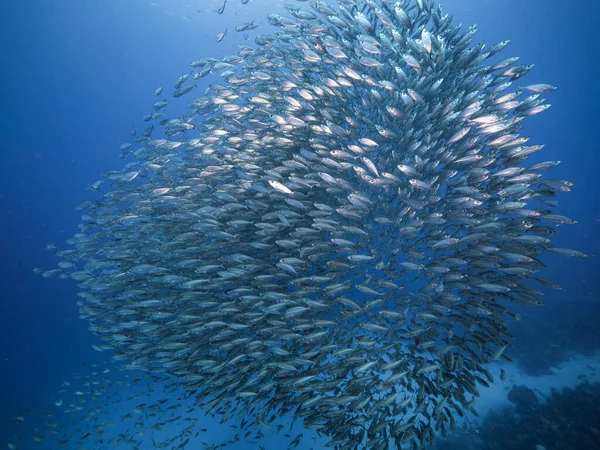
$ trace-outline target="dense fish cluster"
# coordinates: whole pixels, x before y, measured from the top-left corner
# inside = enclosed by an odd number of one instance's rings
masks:
[[[452,25],[452,17],[428,0],[340,0],[336,8],[317,0],[302,8],[288,5],[289,16],[268,15],[274,34],[257,36],[255,46],[240,46],[239,53],[219,59],[206,57],[192,62],[193,71],[178,78],[172,97],[188,99],[186,113],[169,118],[167,100],[159,99],[144,120],[160,123],[139,134],[133,129],[133,142],[122,146],[123,156],[130,159],[123,170],[104,173],[111,186],[92,185],[102,196],[79,207],[84,213],[79,233],[68,242],[75,248],[58,252],[62,260],[57,271],[80,284],[80,313],[106,342],[98,349],[111,351],[127,367],[171,374],[184,382],[205,412],[252,418],[244,423],[270,429],[273,417],[288,413],[329,439],[328,448],[421,448],[454,426],[456,417],[473,410],[479,387],[494,381],[485,364],[506,357],[511,337],[507,324],[512,304],[541,306],[539,286],[558,287],[537,274],[544,265],[538,257],[547,250],[570,256],[585,256],[579,251],[552,246],[553,225],[575,222],[552,211],[558,191],[569,191],[572,183],[541,177],[558,160],[526,165],[526,158],[542,149],[520,133],[524,119],[548,108],[540,94],[556,89],[550,85],[517,86],[515,82],[532,69],[513,58],[489,60],[509,44],[473,45],[476,28]],[[194,81],[214,73],[222,78],[193,99]]]

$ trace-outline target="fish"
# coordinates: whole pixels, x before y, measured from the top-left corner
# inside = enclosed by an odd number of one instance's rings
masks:
[[[216,38],[217,42],[221,42],[227,34],[228,29],[224,29],[226,30],[222,32],[217,35]]]
[[[531,85],[523,87],[523,89],[526,89],[535,92],[551,92],[557,89],[557,87],[553,85],[547,84],[533,84],[535,85]]]
[[[174,378],[207,413],[227,420],[235,409],[248,433],[254,424],[270,431],[279,412],[295,410],[307,429],[315,429],[329,440],[325,446],[386,448],[390,440],[425,449],[434,436],[429,421],[434,417],[436,429],[453,425],[455,416],[473,408],[479,384],[486,386],[494,380],[485,366],[508,355],[511,338],[508,321],[516,305],[541,306],[541,294],[529,285],[543,266],[538,256],[550,251],[563,256],[586,257],[582,251],[552,246],[556,225],[574,224],[577,220],[554,211],[551,198],[573,186],[569,181],[544,178],[558,160],[526,166],[528,156],[545,150],[520,134],[522,123],[550,106],[540,95],[554,92],[554,85],[535,84],[516,89],[511,82],[527,76],[533,65],[518,63],[518,57],[491,60],[508,46],[508,40],[487,48],[473,43],[477,28],[456,26],[438,4],[422,0],[352,0],[332,5],[316,0],[306,8],[286,5],[286,12],[265,17],[273,32],[257,36],[253,45],[241,45],[237,53],[219,58],[205,57],[191,61],[191,71],[178,77],[172,99],[156,101],[143,119],[154,126],[120,148],[128,161],[121,170],[106,171],[90,194],[98,196],[76,207],[84,213],[79,232],[68,240],[69,249],[57,252],[58,267],[41,276],[71,279],[80,287],[79,312],[102,342],[96,349],[114,351],[124,369],[143,369]],[[206,89],[190,99],[191,79],[213,78]],[[248,30],[253,23],[237,25],[236,31]],[[155,126],[161,136],[149,138]],[[226,0],[216,12],[224,13]]]
[[[235,30],[237,32],[241,32],[255,29],[256,28],[260,26],[252,21],[250,22],[243,23],[236,25]]]

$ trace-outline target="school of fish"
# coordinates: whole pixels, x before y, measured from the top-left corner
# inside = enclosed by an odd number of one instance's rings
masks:
[[[207,57],[191,62],[192,71],[179,77],[171,97],[187,102],[184,115],[168,116],[170,101],[160,98],[144,120],[154,124],[121,146],[125,168],[104,173],[102,180],[90,186],[99,196],[77,207],[84,212],[79,232],[68,241],[72,248],[58,252],[60,268],[44,273],[78,281],[81,315],[105,342],[97,350],[111,350],[124,367],[167,373],[183,382],[206,412],[249,418],[246,425],[270,428],[270,416],[288,414],[329,439],[328,447],[339,449],[423,448],[455,426],[455,418],[473,410],[479,387],[495,380],[486,365],[509,357],[511,304],[539,306],[542,287],[560,288],[537,273],[545,266],[539,258],[546,250],[573,257],[586,256],[577,250],[555,247],[550,241],[558,225],[576,221],[553,212],[557,193],[571,190],[571,182],[542,177],[559,160],[528,164],[526,159],[543,148],[520,133],[524,119],[550,107],[541,96],[556,89],[548,84],[522,85],[520,79],[533,67],[514,58],[495,58],[509,43],[474,45],[475,26],[464,29],[430,0],[339,0],[336,7],[318,0],[299,7],[287,5],[288,14],[267,16],[275,32],[256,37],[254,46],[240,45],[238,53],[218,59]],[[195,81],[207,76],[219,77],[202,93],[195,92]]]

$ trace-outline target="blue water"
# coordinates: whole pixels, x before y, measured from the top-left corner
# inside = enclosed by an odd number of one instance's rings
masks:
[[[130,0],[70,1],[17,0],[0,2],[0,100],[0,389],[0,449],[19,432],[10,419],[25,409],[52,413],[61,383],[70,379],[70,372],[87,373],[90,364],[104,364],[106,357],[90,348],[97,340],[78,317],[75,283],[41,278],[33,274],[33,268],[50,269],[57,263],[51,251],[44,250],[49,243],[65,249],[64,241],[77,232],[80,215],[73,207],[91,196],[85,187],[98,179],[101,171],[122,168],[118,147],[129,140],[131,127],[146,128],[140,117],[152,110],[154,88],[164,85],[167,95],[178,76],[189,71],[189,62],[203,56],[219,57],[236,52],[238,43],[252,43],[233,31],[235,24],[260,18],[271,12],[283,12],[276,0],[252,0],[246,5],[230,0],[223,16],[214,13],[219,1]],[[454,15],[456,23],[480,25],[475,41],[493,44],[508,38],[512,41],[503,56],[520,56],[523,63],[536,63],[534,68],[520,83],[553,83],[560,88],[547,96],[552,106],[547,112],[527,120],[523,133],[547,147],[529,161],[560,159],[563,163],[553,170],[551,178],[567,179],[575,183],[572,193],[560,196],[557,212],[578,219],[579,224],[562,227],[553,244],[585,251],[591,257],[575,260],[551,255],[543,257],[549,268],[542,275],[561,284],[566,291],[547,293],[545,320],[556,319],[552,312],[560,307],[560,320],[571,323],[585,301],[586,317],[600,317],[600,308],[592,302],[600,293],[599,269],[600,201],[600,146],[600,91],[597,74],[600,45],[596,29],[600,3],[591,1],[525,0],[452,0],[443,2],[445,11]],[[539,333],[539,349],[554,345],[552,333]],[[541,327],[535,310],[528,310],[525,318],[532,328]],[[21,448],[49,448],[25,435]],[[214,36],[229,27],[227,38],[218,44]],[[255,34],[269,32],[266,19]]]

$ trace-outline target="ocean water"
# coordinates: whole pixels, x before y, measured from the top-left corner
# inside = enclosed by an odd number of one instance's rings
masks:
[[[194,417],[196,429],[206,428],[184,445],[182,438],[163,448],[204,448],[200,442],[219,444],[234,436],[236,422],[221,423],[198,410],[188,413],[191,404],[182,391],[134,371],[122,372],[109,355],[91,349],[100,342],[79,317],[75,282],[39,277],[33,270],[55,268],[57,259],[48,245],[64,249],[66,240],[76,233],[81,214],[74,206],[92,197],[86,186],[97,180],[101,171],[122,169],[119,146],[130,139],[129,129],[148,126],[139,118],[151,111],[156,87],[163,86],[168,97],[176,78],[190,70],[190,62],[202,56],[222,57],[236,52],[238,44],[251,44],[255,35],[268,32],[267,13],[286,13],[280,0],[229,1],[222,16],[215,12],[221,1],[159,0],[48,1],[23,0],[0,2],[2,105],[0,116],[0,434],[0,449],[13,442],[23,449],[55,449],[59,438],[67,449],[155,448],[188,426],[184,418]],[[484,421],[487,413],[503,407],[517,408],[507,395],[516,384],[530,387],[542,401],[555,389],[600,381],[600,282],[598,261],[600,226],[600,159],[598,155],[600,138],[600,91],[597,74],[600,45],[596,30],[600,4],[591,1],[563,2],[555,0],[444,0],[444,10],[454,15],[454,23],[479,24],[474,42],[496,43],[509,38],[512,42],[502,55],[520,57],[520,62],[536,64],[522,83],[552,83],[559,89],[547,96],[552,108],[525,121],[524,134],[547,147],[528,161],[561,160],[551,177],[573,181],[572,192],[560,196],[556,212],[577,219],[576,225],[562,226],[553,244],[583,251],[590,257],[578,259],[546,254],[542,275],[562,285],[563,291],[545,291],[543,308],[518,308],[523,319],[510,325],[516,339],[509,353],[515,362],[503,365],[509,377],[484,390],[476,406],[480,417],[469,416],[460,426],[463,433],[456,439],[468,448],[517,448],[498,441],[491,447],[483,440],[493,425]],[[305,432],[297,449],[324,448],[325,439],[294,425],[284,416],[282,432],[269,434],[260,442],[250,438],[231,445],[227,448],[284,449],[297,434]],[[139,403],[151,403],[164,398],[175,407],[161,418],[133,411]],[[600,423],[587,409],[568,408],[562,415],[563,424]],[[94,393],[82,412],[64,413],[69,401]],[[574,442],[548,441],[541,432],[535,443],[548,448],[566,448]],[[232,31],[236,24],[254,20],[262,25],[247,34]],[[583,441],[577,449],[600,448],[600,430],[595,441]],[[523,421],[522,427],[511,432],[527,434],[536,423]],[[229,34],[219,43],[214,37],[227,28]],[[156,429],[150,425],[182,416]],[[438,442],[438,448],[459,448],[450,443]],[[126,437],[117,442],[109,440],[121,433]],[[202,91],[209,83],[199,79],[198,85]],[[492,367],[495,376],[501,367]]]

